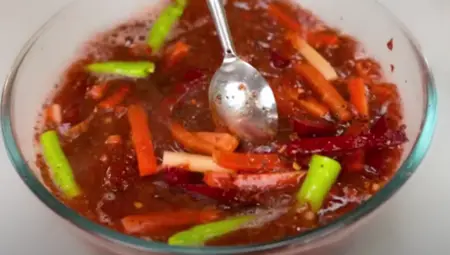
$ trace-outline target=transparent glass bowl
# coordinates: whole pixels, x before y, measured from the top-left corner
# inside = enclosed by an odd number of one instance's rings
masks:
[[[324,254],[334,244],[342,244],[341,240],[351,232],[372,212],[391,197],[407,180],[414,172],[423,158],[431,142],[436,119],[436,93],[431,72],[417,44],[405,27],[382,6],[373,0],[303,0],[299,2],[329,24],[357,38],[363,43],[368,54],[379,60],[388,78],[398,85],[403,101],[407,134],[410,140],[406,145],[401,166],[391,181],[379,192],[361,206],[330,224],[294,237],[275,242],[249,246],[188,248],[180,247],[172,247],[165,244],[148,241],[121,234],[90,221],[59,202],[42,183],[35,161],[34,128],[38,113],[59,79],[60,75],[75,56],[81,45],[98,32],[108,29],[158,2],[149,0],[77,0],[66,7],[54,16],[29,40],[18,57],[6,81],[2,95],[1,122],[4,139],[10,158],[18,173],[26,184],[42,202],[86,236],[97,245],[101,246],[110,252],[118,254],[219,254],[238,254],[242,253],[263,254],[305,254],[310,252]],[[394,49],[390,52],[385,44],[390,38],[394,38]],[[391,63],[395,66],[395,72],[388,72]]]

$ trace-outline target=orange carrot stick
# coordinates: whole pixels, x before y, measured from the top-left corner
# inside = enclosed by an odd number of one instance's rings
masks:
[[[108,88],[109,87],[107,83],[100,83],[102,84],[97,84],[93,85],[91,89],[88,92],[88,97],[89,95],[92,99],[97,100],[101,99],[105,94]]]
[[[139,234],[150,233],[172,227],[176,227],[199,224],[209,222],[217,219],[220,217],[220,213],[216,210],[210,209],[200,210],[186,209],[182,209],[178,211],[169,211],[155,212],[139,215],[133,215],[122,218],[121,222],[126,233],[131,234]]]
[[[350,78],[348,85],[348,89],[350,96],[350,102],[355,108],[361,118],[366,119],[369,117],[369,107],[368,96],[366,91],[366,87],[363,79],[361,78],[352,78],[351,80]]]
[[[181,41],[177,41],[172,47],[170,47],[166,62],[166,67],[171,67],[173,66],[186,56],[190,49],[189,45]]]
[[[213,156],[214,161],[219,165],[225,168],[236,170],[245,170],[249,171],[266,170],[279,169],[284,167],[283,163],[277,154],[263,154],[237,153],[221,151],[214,151]]]
[[[149,175],[156,173],[157,169],[156,158],[154,152],[150,130],[148,124],[148,120],[147,115],[144,108],[139,105],[135,104],[128,107],[128,118],[131,128],[131,132],[133,144],[136,152],[138,163],[139,172],[140,176],[144,176]]]
[[[122,102],[129,91],[129,87],[127,86],[122,86],[110,96],[105,99],[98,104],[99,107],[103,109],[107,109],[109,110],[114,108],[114,107]]]
[[[242,174],[234,175],[223,173],[219,173],[211,172],[205,173],[204,181],[208,186],[226,189],[232,188],[236,188],[240,190],[267,190],[280,189],[285,188],[289,186],[294,186],[298,185],[301,179],[305,175],[305,171],[293,171],[289,172],[270,173],[256,174]]]
[[[313,91],[315,91],[321,98],[323,102],[325,102],[340,121],[347,121],[351,119],[351,114],[348,109],[348,105],[347,103],[330,82],[327,81],[319,71],[312,66],[306,63],[304,64],[298,64],[294,66],[295,70],[307,80]]]
[[[287,28],[295,32],[301,32],[302,28],[299,22],[293,18],[288,16],[285,11],[281,10],[276,4],[272,3],[270,3],[268,7],[268,11],[269,15],[275,19]]]
[[[315,117],[322,118],[326,117],[329,113],[329,111],[328,107],[324,105],[315,99],[311,97],[308,98],[295,100],[297,101],[294,101],[299,105],[305,110]]]
[[[239,140],[234,136],[230,134],[226,133],[206,132],[197,132],[193,134],[198,137],[202,140],[212,144],[216,147],[214,148],[224,151],[232,152],[237,148],[239,144]]]
[[[171,133],[175,140],[181,144],[188,150],[208,155],[212,155],[213,151],[215,150],[215,146],[213,144],[206,141],[188,131],[178,123],[172,122],[170,125]]]

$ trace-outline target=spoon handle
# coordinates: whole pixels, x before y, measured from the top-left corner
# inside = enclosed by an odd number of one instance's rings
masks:
[[[226,16],[222,2],[222,0],[207,0],[208,6],[214,22],[225,54],[225,58],[234,57],[236,56],[236,54],[232,40]]]

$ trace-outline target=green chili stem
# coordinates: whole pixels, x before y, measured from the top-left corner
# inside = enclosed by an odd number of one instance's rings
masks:
[[[301,206],[302,204],[308,203],[313,211],[315,212],[319,211],[322,206],[323,202],[325,198],[332,186],[335,182],[341,170],[341,166],[338,162],[333,159],[324,156],[318,155],[313,155],[310,162],[308,171],[305,180],[297,194],[297,200]]]
[[[105,74],[115,74],[135,78],[146,78],[149,74],[154,72],[155,68],[154,63],[146,61],[132,62],[112,61],[104,62],[94,63],[87,66],[87,70],[94,73]]]
[[[164,9],[154,23],[148,34],[147,43],[153,52],[158,52],[162,46],[167,37],[167,36],[174,25],[179,19],[183,13],[185,7],[188,1],[184,0],[177,0],[175,3],[168,6]]]
[[[40,142],[42,146],[44,158],[49,167],[51,172],[52,178],[55,184],[68,198],[72,198],[77,196],[81,194],[81,191],[76,182],[74,178],[72,169],[60,145],[58,137],[55,131],[51,130],[41,134],[40,138]]]
[[[223,220],[195,226],[192,228],[185,231],[179,232],[170,237],[168,241],[168,245],[187,246],[202,246],[206,242],[216,237],[219,237],[236,230],[240,228],[242,225],[247,223],[256,217],[253,215],[249,215],[245,216],[241,216],[230,218]]]

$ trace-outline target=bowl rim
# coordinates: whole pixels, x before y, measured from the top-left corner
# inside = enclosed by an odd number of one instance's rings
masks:
[[[146,251],[163,252],[182,254],[227,254],[244,253],[270,250],[296,244],[305,244],[330,234],[365,217],[379,207],[398,191],[416,170],[425,156],[431,144],[437,119],[437,95],[433,75],[428,63],[420,48],[419,44],[407,27],[387,8],[379,2],[375,1],[400,29],[413,47],[419,63],[422,66],[426,82],[424,82],[425,106],[423,110],[424,117],[421,123],[421,130],[410,152],[391,180],[378,192],[351,212],[328,224],[302,233],[298,235],[280,240],[262,244],[219,247],[183,247],[171,246],[165,243],[149,241],[121,233],[89,220],[65,205],[52,195],[41,183],[28,166],[26,161],[22,155],[16,141],[16,135],[13,129],[11,119],[11,95],[17,74],[27,54],[39,38],[50,26],[57,17],[81,0],[73,0],[58,11],[39,28],[24,45],[15,60],[10,71],[5,80],[1,98],[1,126],[4,143],[10,160],[22,180],[37,197],[41,201],[56,214],[73,224],[80,229],[110,241],[117,242]]]

